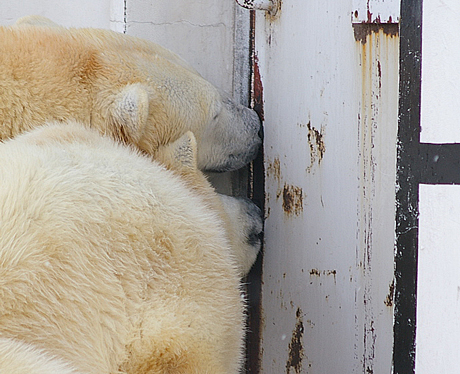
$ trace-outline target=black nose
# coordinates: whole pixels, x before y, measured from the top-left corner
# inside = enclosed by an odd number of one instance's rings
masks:
[[[262,125],[261,125],[258,132],[258,135],[263,142],[264,136],[264,130]]]
[[[248,238],[247,243],[251,246],[256,246],[260,245],[261,242],[263,237],[263,231],[262,231],[258,233],[255,232],[251,232],[248,236]]]

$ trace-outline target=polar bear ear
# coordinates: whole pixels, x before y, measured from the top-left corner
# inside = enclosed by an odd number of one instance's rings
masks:
[[[18,19],[15,23],[15,25],[27,25],[38,26],[57,27],[61,27],[61,26],[47,18],[42,16],[36,15],[28,15],[30,16],[25,16]]]
[[[172,143],[159,147],[155,156],[156,160],[166,165],[169,169],[182,172],[189,171],[196,172],[197,168],[197,146],[195,137],[192,132],[188,131],[177,140]]]
[[[149,99],[147,90],[141,84],[131,84],[124,87],[116,96],[110,110],[111,119],[116,127],[117,135],[123,140],[128,142],[132,141],[136,143],[140,140],[144,131],[147,122],[149,110]]]
[[[197,169],[197,148],[196,139],[194,135],[191,131],[187,131],[184,135],[171,145],[174,147],[174,154],[176,162],[184,167],[189,168],[195,170]]]

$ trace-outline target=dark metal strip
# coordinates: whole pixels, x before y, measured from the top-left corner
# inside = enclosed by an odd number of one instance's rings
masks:
[[[393,351],[393,374],[405,374],[414,373],[415,361],[416,305],[418,229],[418,188],[420,172],[417,170],[419,165],[420,114],[421,72],[421,36],[422,14],[422,0],[401,0],[400,42],[400,60],[399,113],[397,166],[396,219],[396,236],[395,277],[396,281],[395,296],[394,346]]]
[[[460,184],[460,144],[438,144],[420,143],[420,183],[427,184]]]

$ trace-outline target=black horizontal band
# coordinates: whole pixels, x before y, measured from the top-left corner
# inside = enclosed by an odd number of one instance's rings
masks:
[[[420,143],[419,148],[419,160],[420,164],[418,169],[420,173],[419,182],[423,184],[460,184],[460,143],[446,144],[442,144]]]

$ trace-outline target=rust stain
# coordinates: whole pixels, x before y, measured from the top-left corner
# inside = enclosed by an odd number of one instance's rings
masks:
[[[364,24],[372,24],[389,23],[393,23],[393,21],[391,15],[389,16],[388,20],[386,20],[382,21],[382,20],[379,13],[375,19],[373,19],[373,14],[370,10],[369,1],[371,0],[367,0],[367,20],[361,22]],[[358,10],[354,10],[354,17],[358,19],[359,14]]]
[[[374,364],[375,354],[377,334],[375,330],[374,323],[374,319],[370,319],[370,324],[365,324],[364,329],[364,349],[363,372],[370,374],[374,374],[374,368],[373,370]]]
[[[269,22],[273,22],[279,18],[280,18],[281,14],[282,0],[277,0],[279,1],[275,1],[274,7],[271,8],[269,12],[266,12],[266,17]]]
[[[328,270],[324,272],[326,273],[325,274],[329,276],[331,275],[335,277],[337,273],[337,271],[335,270]]]
[[[274,177],[276,180],[280,181],[281,177],[281,170],[280,161],[278,157],[275,157],[273,163],[268,163],[267,168],[267,175]]]
[[[310,159],[311,159],[309,168],[308,166],[306,171],[310,172],[312,168],[316,161],[320,164],[323,158],[326,149],[325,146],[323,132],[322,130],[320,131],[313,127],[309,121],[307,127],[308,131],[307,138],[310,150]]]
[[[315,276],[320,276],[321,274],[321,272],[317,269],[311,269],[310,271],[310,275]]]
[[[321,275],[326,276],[333,276],[334,278],[334,282],[336,279],[337,271],[335,270],[324,270],[322,271],[314,268],[310,270],[310,276],[315,276],[320,277]]]
[[[381,29],[384,34],[390,37],[394,37],[399,35],[399,23],[354,23],[353,26],[354,36],[356,41],[365,44],[368,36],[374,33],[379,33]]]
[[[258,55],[254,55],[253,70],[253,85],[252,90],[253,104],[253,108],[259,115],[261,121],[264,121],[263,95],[263,87],[259,67]]]
[[[389,293],[386,297],[384,301],[384,304],[389,307],[392,307],[393,305],[394,295],[394,291],[395,287],[394,280],[390,283],[389,289]]]
[[[377,62],[378,75],[379,87],[379,92],[381,91],[382,85],[382,75],[381,64],[379,60]]]
[[[290,374],[292,368],[296,374],[300,374],[302,369],[302,361],[304,357],[303,339],[304,327],[302,316],[302,311],[299,307],[296,312],[296,324],[294,329],[292,335],[288,350],[289,354],[288,359],[286,363],[286,374]]]
[[[302,188],[285,184],[282,193],[282,207],[286,214],[290,215],[294,215],[298,216],[303,210],[303,193]]]

